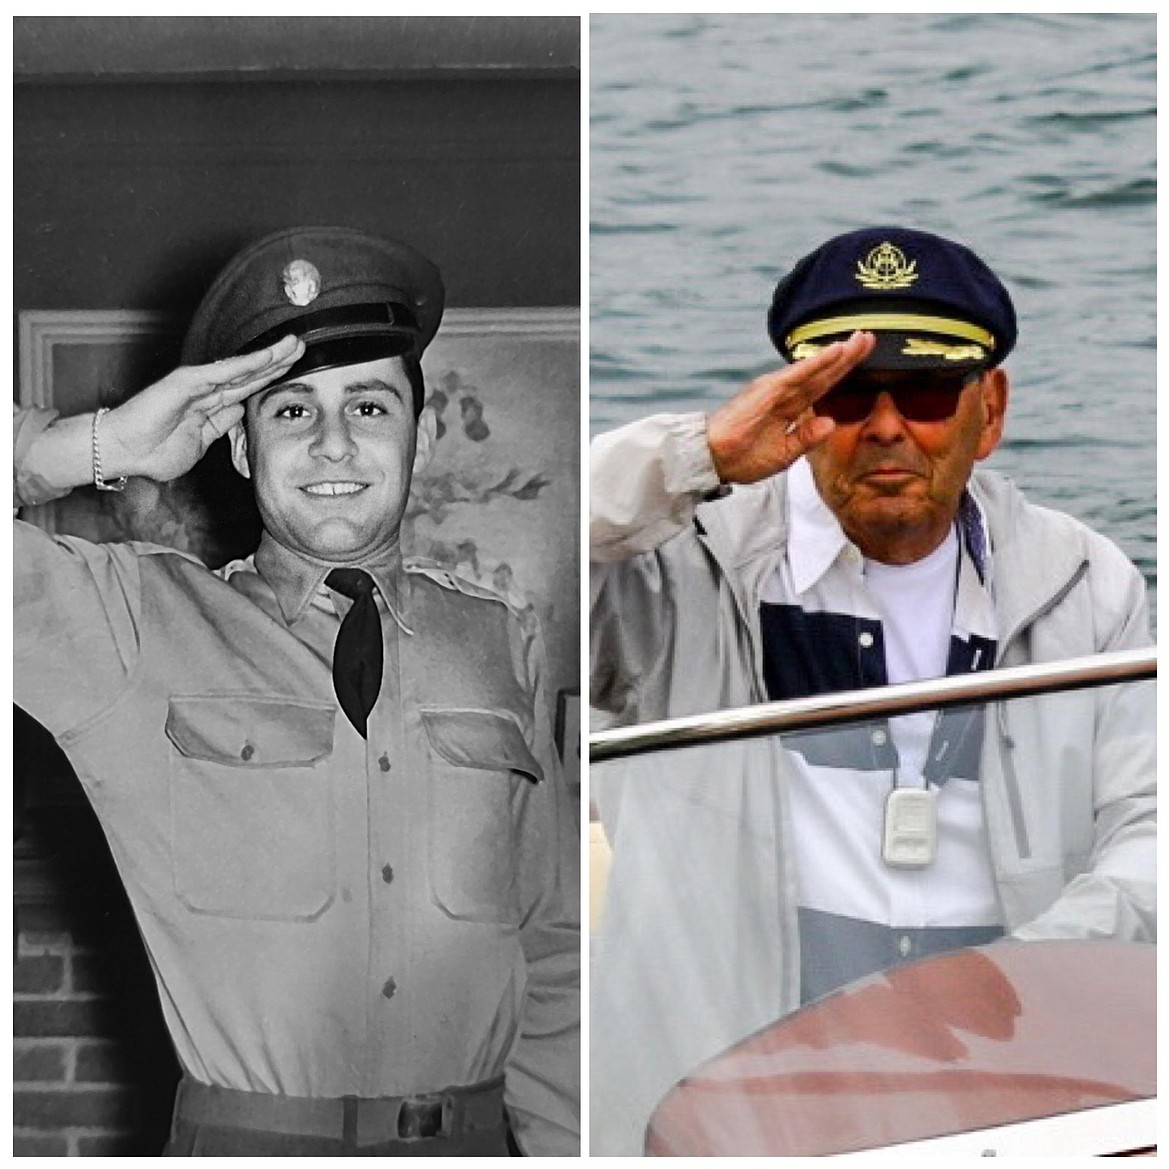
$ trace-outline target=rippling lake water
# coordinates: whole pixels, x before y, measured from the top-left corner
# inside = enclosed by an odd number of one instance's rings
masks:
[[[867,224],[902,223],[962,239],[987,260],[1011,289],[1020,319],[1020,341],[1007,363],[1013,388],[1006,438],[988,463],[1011,476],[1035,499],[1072,513],[1117,540],[1154,586],[1156,526],[1156,23],[1153,14],[945,14],[599,15],[590,18],[590,264],[591,426],[594,433],[655,411],[710,409],[754,374],[779,362],[764,332],[764,313],[777,279],[800,257],[832,234]]]

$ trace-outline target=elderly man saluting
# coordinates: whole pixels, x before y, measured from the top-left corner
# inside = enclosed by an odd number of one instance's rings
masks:
[[[836,236],[800,261],[778,285],[767,319],[770,338],[790,365],[756,380],[710,415],[657,415],[596,439],[591,461],[591,702],[619,725],[751,704],[1143,646],[1151,639],[1141,574],[1113,544],[1070,517],[1029,503],[1006,478],[974,467],[994,451],[1003,433],[1010,383],[1002,364],[1017,339],[1011,297],[994,273],[965,246],[923,231],[881,226]],[[1061,702],[909,716],[833,732],[681,750],[655,775],[653,758],[595,774],[592,785],[615,853],[592,993],[592,1153],[638,1153],[648,1112],[675,1080],[737,1039],[854,978],[922,955],[1001,937],[1155,939],[1155,778],[1151,715],[1131,695],[1101,694]],[[912,834],[887,832],[909,794],[916,812]]]
[[[230,432],[233,464],[253,485],[264,531],[255,555],[212,574],[191,556],[151,545],[95,545],[15,524],[15,701],[54,733],[77,772],[109,839],[157,977],[163,1008],[182,1069],[169,1156],[573,1155],[578,1151],[578,847],[552,741],[541,644],[504,599],[402,555],[398,537],[413,472],[425,462],[436,432],[424,399],[420,357],[439,327],[445,292],[437,269],[411,247],[342,228],[297,228],[267,237],[236,255],[208,291],[188,331],[183,367],[111,411],[60,420],[47,411],[17,419],[15,473],[18,502],[38,503],[85,483],[116,491],[130,474],[169,480],[191,467],[216,437]]]

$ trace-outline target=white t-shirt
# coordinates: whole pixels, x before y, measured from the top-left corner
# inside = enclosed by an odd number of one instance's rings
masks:
[[[942,544],[923,559],[908,565],[889,565],[866,558],[863,562],[865,584],[883,626],[887,680],[892,684],[945,676],[953,618],[960,544],[953,526]],[[899,757],[898,786],[923,787],[922,774],[937,713],[924,712],[891,718],[890,730]]]

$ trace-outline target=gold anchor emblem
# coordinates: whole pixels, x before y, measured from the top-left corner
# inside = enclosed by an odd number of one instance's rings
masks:
[[[858,261],[856,277],[860,284],[869,289],[880,290],[891,290],[909,287],[917,280],[916,261],[908,261],[901,250],[887,241],[882,243],[870,251],[863,261]]]

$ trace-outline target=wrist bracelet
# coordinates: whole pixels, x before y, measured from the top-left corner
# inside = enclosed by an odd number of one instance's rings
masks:
[[[120,492],[126,487],[127,477],[122,476],[112,481],[105,480],[102,473],[98,439],[98,429],[101,418],[108,412],[109,408],[101,407],[93,415],[91,436],[92,440],[92,468],[94,485],[99,491]]]

